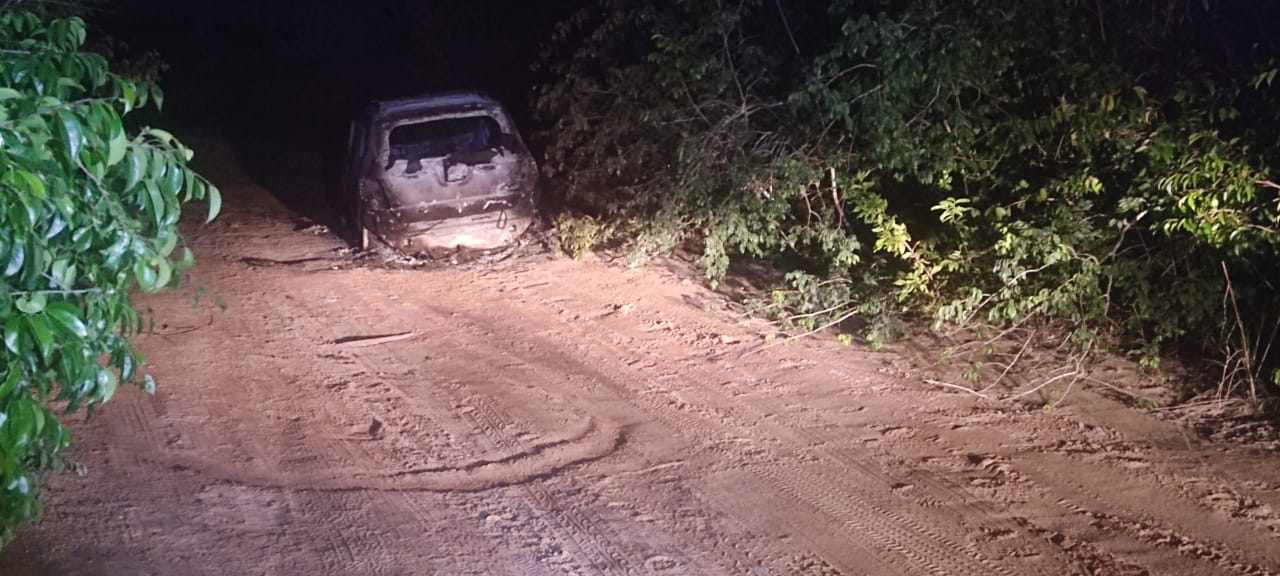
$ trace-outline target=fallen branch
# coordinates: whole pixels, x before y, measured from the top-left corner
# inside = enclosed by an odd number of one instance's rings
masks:
[[[365,347],[406,340],[416,336],[416,331],[409,331],[400,333],[382,335],[360,336],[352,336],[335,339],[332,343],[338,345],[343,345],[355,347]]]
[[[1015,356],[1005,367],[999,376],[987,387],[983,389],[983,392],[989,391],[997,386],[1009,373],[1022,357],[1037,334],[1039,330],[1033,330],[1029,336],[1025,339],[1023,344]]]
[[[1053,383],[1064,378],[1069,377],[1078,376],[1079,373],[1075,370],[1072,370],[1048,379],[1033,388],[1018,394],[1008,397],[1009,400],[1022,398],[1037,392],[1047,387]]]
[[[857,310],[853,310],[844,314],[825,324],[806,332],[790,336],[784,339],[774,341],[747,351],[740,355],[739,360],[749,356],[788,342],[808,337],[835,326],[851,318],[857,314]]]
[[[956,390],[961,391],[985,400],[992,400],[992,398],[982,392],[961,386],[941,381],[929,379],[924,380],[924,382],[930,384]]]
[[[1129,397],[1136,400],[1143,400],[1152,401],[1149,398],[1123,389],[1117,386],[1095,378],[1087,376],[1083,376],[1082,379],[1090,383],[1101,386],[1115,392]]]

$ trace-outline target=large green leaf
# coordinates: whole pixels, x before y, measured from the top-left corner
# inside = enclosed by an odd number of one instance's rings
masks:
[[[65,290],[69,289],[74,285],[75,279],[75,267],[68,258],[60,258],[52,263],[50,270],[50,278],[54,283],[57,288]]]
[[[10,247],[9,259],[4,270],[4,277],[10,277],[20,273],[25,260],[25,247],[21,239],[17,239],[14,244]]]
[[[67,228],[67,223],[60,214],[55,213],[52,217],[48,228],[43,236],[46,241],[56,236]]]
[[[134,275],[139,287],[146,292],[154,291],[157,287],[157,283],[158,275],[156,270],[145,261],[140,260],[135,264],[134,271]]]
[[[99,369],[96,380],[96,393],[98,402],[107,402],[113,397],[118,385],[118,379],[115,373],[106,369]]]
[[[157,109],[162,109],[164,102],[164,94],[161,88],[156,84],[151,84],[150,87],[152,99]]]
[[[59,125],[62,131],[61,135],[68,152],[70,159],[73,163],[78,161],[80,150],[84,143],[84,129],[78,117],[70,112],[65,110],[60,110],[57,114]]]
[[[42,199],[46,197],[46,188],[44,182],[35,174],[22,168],[12,167],[13,174],[19,185],[32,195]]]
[[[23,313],[30,315],[42,313],[46,308],[48,299],[46,294],[42,292],[38,292],[18,298],[15,303],[16,308]]]
[[[145,206],[158,230],[163,226],[167,216],[167,206],[165,201],[159,184],[153,179],[149,179],[145,181],[146,201]]]
[[[4,330],[4,340],[5,348],[15,355],[21,353],[19,346],[19,340],[21,328],[21,317],[16,315],[12,315],[5,321]],[[1,394],[0,398],[4,398]]]
[[[15,360],[10,362],[5,373],[5,377],[0,380],[0,402],[3,402],[5,398],[9,398],[12,393],[17,389],[21,379],[22,373],[22,368],[18,361]]]
[[[116,84],[117,90],[124,109],[124,113],[127,114],[133,110],[136,104],[136,95],[137,93],[135,84],[131,81],[124,79],[117,79]]]
[[[73,337],[83,339],[89,336],[88,330],[80,315],[81,311],[77,307],[65,302],[54,302],[49,304],[45,313],[53,320],[55,325],[60,329],[60,333],[68,337]]]
[[[124,159],[128,148],[128,139],[123,129],[119,127],[117,123],[113,128],[108,145],[109,147],[107,161],[107,166],[114,166]]]
[[[208,184],[206,188],[206,192],[208,201],[208,214],[205,222],[211,222],[220,213],[222,205],[222,200],[220,192],[216,186]]]
[[[173,278],[173,267],[167,258],[158,258],[156,261],[156,275],[155,284],[157,288],[168,288]]]
[[[52,355],[54,347],[54,340],[52,330],[48,320],[42,315],[35,314],[24,317],[31,334],[38,346],[39,351],[42,358],[49,359]]]
[[[162,190],[168,200],[176,205],[179,192],[183,184],[184,176],[184,171],[176,165],[169,166],[163,179]]]
[[[23,395],[16,398],[10,403],[8,411],[9,417],[5,424],[5,440],[13,449],[19,453],[30,443],[34,436],[35,414],[34,401],[31,397]]]
[[[135,146],[130,147],[125,157],[126,162],[124,191],[132,190],[143,178],[147,173],[149,150],[145,148]]]

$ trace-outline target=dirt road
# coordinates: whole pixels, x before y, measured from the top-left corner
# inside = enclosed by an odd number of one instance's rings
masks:
[[[185,290],[139,300],[157,319],[156,333],[139,341],[161,386],[154,397],[126,389],[95,418],[76,424],[72,455],[88,473],[55,477],[46,494],[46,517],[0,555],[2,575],[424,575],[500,574],[841,575],[1278,574],[1280,568],[1280,457],[1204,441],[1170,424],[1085,392],[1051,413],[931,389],[906,376],[902,358],[815,340],[793,342],[743,356],[762,341],[763,328],[719,310],[722,301],[672,264],[631,271],[601,263],[535,258],[470,270],[330,269],[341,242],[322,230],[299,229],[298,220],[237,168],[225,147],[213,143],[201,151],[228,195],[226,215],[188,236],[200,259]],[[199,307],[191,306],[196,285],[205,288]]]

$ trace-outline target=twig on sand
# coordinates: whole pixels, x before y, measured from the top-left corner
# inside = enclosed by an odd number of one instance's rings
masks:
[[[930,384],[956,390],[961,391],[985,400],[991,400],[991,397],[979,391],[965,387],[937,380],[927,379],[923,382]]]
[[[739,360],[782,344],[814,335],[839,324],[853,317],[858,312],[852,311],[841,315],[834,320],[806,332],[790,336],[784,339],[776,340],[743,352],[739,357]]]
[[[416,331],[405,332],[392,334],[361,336],[351,336],[334,339],[333,344],[357,347],[365,347],[410,339],[416,335]]]
[[[1096,385],[1101,386],[1119,394],[1138,400],[1151,400],[1137,393],[1131,392],[1120,387],[1102,380],[1087,376],[1083,376],[1082,379]]]
[[[1012,396],[1008,399],[1018,399],[1035,393],[1047,387],[1053,383],[1064,378],[1071,377],[1079,377],[1079,372],[1075,370],[1072,370],[1048,379],[1036,386],[1030,389]],[[1074,384],[1074,379],[1071,383]]]

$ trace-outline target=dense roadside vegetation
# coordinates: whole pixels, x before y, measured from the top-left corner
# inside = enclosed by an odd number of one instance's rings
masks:
[[[563,23],[543,62],[557,79],[540,90],[538,111],[549,124],[547,162],[573,215],[561,218],[560,239],[573,250],[608,242],[625,244],[636,259],[684,245],[694,247],[710,281],[720,281],[736,256],[764,259],[786,271],[786,282],[754,304],[756,310],[805,329],[857,322],[872,345],[903,335],[904,319],[931,319],[938,329],[1031,342],[1042,327],[1064,334],[1075,363],[1104,348],[1132,353],[1150,368],[1173,351],[1216,365],[1220,389],[1264,400],[1280,382],[1275,341],[1280,320],[1280,204],[1280,83],[1280,40],[1264,23],[1280,21],[1280,5],[1250,2],[1150,0],[1020,2],[1013,0],[739,0],[602,0]]]
[[[71,436],[56,414],[92,408],[111,399],[120,383],[136,384],[151,392],[155,383],[139,370],[143,360],[130,346],[130,335],[148,327],[129,301],[131,290],[156,291],[177,284],[180,271],[192,264],[192,253],[182,245],[177,226],[184,202],[208,198],[210,219],[219,210],[218,190],[187,167],[192,152],[166,132],[153,129],[130,130],[122,117],[144,106],[161,106],[162,94],[153,84],[113,74],[104,56],[83,50],[88,31],[80,18],[48,19],[16,9],[17,2],[0,3],[0,201],[0,324],[3,328],[3,346],[0,350],[0,546],[13,539],[15,526],[40,515],[39,491],[45,474],[63,468],[61,455]]]

